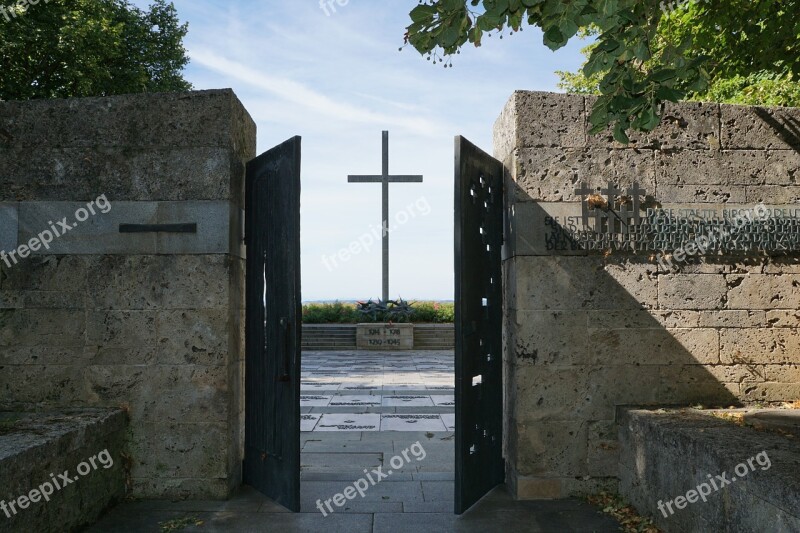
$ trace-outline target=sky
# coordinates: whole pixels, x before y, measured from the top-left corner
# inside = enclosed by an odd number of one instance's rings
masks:
[[[487,38],[479,49],[468,44],[449,68],[433,65],[409,46],[400,51],[409,13],[419,0],[326,0],[323,8],[317,0],[174,0],[180,19],[190,24],[185,44],[191,61],[184,76],[198,89],[232,88],[258,125],[258,154],[295,135],[302,136],[301,214],[302,292],[304,301],[361,300],[381,297],[381,193],[379,184],[348,184],[347,174],[381,174],[381,131],[390,131],[390,173],[424,175],[424,183],[391,185],[390,297],[411,300],[452,300],[454,291],[453,238],[454,137],[461,134],[491,154],[493,125],[514,90],[558,91],[555,70],[576,70],[582,62],[580,41],[554,53],[542,45],[541,33],[531,28],[517,34]],[[150,1],[134,0],[134,4],[145,8]],[[351,247],[358,253],[339,253]]]

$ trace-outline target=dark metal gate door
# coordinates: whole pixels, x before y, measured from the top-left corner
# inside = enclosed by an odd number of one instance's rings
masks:
[[[463,513],[495,486],[504,482],[505,466],[502,454],[502,280],[501,249],[503,242],[503,165],[462,137],[457,137],[455,164],[455,266],[456,330],[455,383],[456,415],[455,513]]]
[[[246,275],[245,454],[243,468],[243,481],[293,511],[300,511],[300,415],[299,411],[301,307],[300,274],[300,169],[301,139],[296,137],[254,159],[247,165],[246,186],[246,222],[247,268]]]

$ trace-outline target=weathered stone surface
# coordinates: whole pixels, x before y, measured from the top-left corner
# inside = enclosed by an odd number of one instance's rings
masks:
[[[745,193],[745,201],[752,204],[764,203],[783,204],[795,204],[800,202],[800,186],[793,185],[789,186],[767,185],[757,187],[747,186]]]
[[[0,103],[0,125],[12,138],[0,146],[0,199],[22,200],[11,210],[22,209],[19,227],[2,223],[8,234],[26,240],[48,228],[50,217],[73,218],[78,208],[105,193],[112,211],[90,218],[39,255],[9,266],[0,261],[0,409],[44,409],[68,406],[126,406],[135,425],[129,432],[134,444],[134,496],[225,498],[240,482],[243,447],[244,267],[241,228],[245,163],[255,156],[255,125],[230,90],[181,94],[139,95],[97,99]],[[171,223],[198,222],[197,235],[120,235],[120,223]],[[3,233],[0,243],[10,242]]]
[[[517,118],[516,101],[516,97],[514,94],[506,103],[499,117],[495,122],[493,129],[493,153],[494,157],[505,164],[510,163],[512,156],[512,152],[517,148],[516,137],[516,122]]]
[[[169,424],[151,423],[131,425],[135,435],[130,445],[131,454],[134,458],[131,473],[135,478],[206,479],[221,479],[227,476],[227,435],[225,425],[178,423]]]
[[[608,438],[608,424],[620,405],[732,405],[742,402],[778,402],[797,397],[800,309],[800,258],[794,256],[696,256],[678,265],[677,271],[665,272],[654,255],[613,253],[604,257],[581,251],[548,249],[542,228],[546,216],[559,216],[568,224],[582,209],[574,190],[579,183],[605,187],[609,181],[624,186],[636,181],[647,190],[649,205],[668,209],[731,210],[751,209],[758,202],[785,208],[800,202],[800,162],[791,125],[798,123],[797,110],[767,110],[695,103],[667,104],[664,122],[651,134],[632,132],[629,146],[615,143],[608,132],[582,139],[571,129],[584,122],[595,98],[585,98],[585,111],[576,119],[577,101],[559,95],[542,104],[547,95],[523,98],[518,94],[508,103],[495,127],[496,151],[510,173],[508,223],[504,260],[505,309],[504,342],[506,426],[505,454],[510,488],[520,498],[560,497],[619,478],[631,486],[640,467],[623,459],[615,472],[615,437]],[[588,427],[586,441],[575,442],[553,435],[557,447],[551,452],[542,446],[543,423],[556,424],[561,421]],[[718,515],[700,513],[696,530],[716,529]],[[781,134],[762,118],[778,118],[790,126]],[[658,467],[646,465],[648,475],[657,475]],[[585,463],[574,459],[585,452]]]
[[[733,309],[764,309],[769,310],[784,309],[795,310],[800,308],[800,275],[793,274],[773,275],[750,274],[745,276],[731,275],[726,277],[729,288],[727,307]]]
[[[744,399],[749,402],[764,402],[777,403],[797,401],[793,399],[800,397],[800,383],[764,382],[766,383],[756,383],[742,387],[742,394]]]
[[[158,313],[157,334],[154,333],[153,340],[157,342],[159,364],[183,364],[216,366],[227,364],[229,357],[238,352],[229,352],[231,341],[228,312],[224,310],[181,310],[179,311],[163,311]]]
[[[116,346],[122,348],[129,346],[154,346],[156,336],[156,314],[152,311],[89,311],[87,315],[86,338],[87,344],[100,347]]]
[[[514,292],[516,309],[548,310],[571,309],[640,309],[655,304],[657,287],[654,265],[623,261],[604,265],[603,257],[521,257],[516,260],[515,286],[507,285]]]
[[[770,327],[793,328],[800,327],[800,310],[796,310],[794,311],[766,311],[766,321]]]
[[[128,310],[169,309],[221,309],[228,305],[228,289],[229,259],[222,255],[208,256],[110,256],[98,257],[92,261],[88,270],[88,275],[92,282],[88,289],[89,307],[96,309],[124,309]]]
[[[611,310],[589,311],[589,327],[596,329],[649,329],[672,328],[687,328],[700,326],[700,312],[696,311],[676,310]]]
[[[723,149],[788,149],[800,147],[800,142],[796,133],[796,125],[800,117],[800,113],[797,109],[776,107],[772,108],[729,105],[721,105],[721,141]]]
[[[560,147],[567,148],[584,147],[586,143],[586,132],[585,105],[583,96],[521,91],[516,91],[513,97],[516,108],[517,147]]]
[[[666,203],[742,203],[747,202],[746,187],[742,186],[731,186],[716,184],[696,184],[692,185],[684,184],[663,184],[659,183],[657,190],[656,198],[660,201]]]
[[[744,310],[731,311],[723,310],[713,310],[711,311],[700,311],[699,322],[700,327],[731,328],[766,327],[767,325],[766,311]]]
[[[659,185],[712,185],[760,187],[767,184],[780,185],[789,185],[800,170],[800,155],[791,151],[737,150],[707,151],[670,150],[656,153],[658,178]]]
[[[516,190],[515,201],[535,200],[551,202],[562,201],[579,201],[580,197],[575,195],[574,190],[580,187],[582,181],[593,187],[606,187],[609,181],[616,181],[612,158],[612,150],[600,149],[593,150],[532,147],[520,149],[516,155],[515,162]]]
[[[737,404],[741,391],[739,382],[723,382],[718,379],[718,375],[709,370],[711,366],[698,364],[675,364],[660,367],[661,377],[661,384],[658,392],[659,402],[663,405],[704,405],[727,406]]]
[[[517,467],[520,474],[550,477],[577,475],[586,475],[587,435],[587,423],[580,421],[562,421],[544,421],[526,424],[518,430],[518,434],[522,440],[519,444],[519,459]]]
[[[800,329],[794,328],[754,328],[745,330],[735,329],[720,330],[720,351],[721,361],[726,364],[781,363],[794,363],[798,361],[797,355],[800,351]]]
[[[710,150],[718,149],[720,136],[719,117],[720,112],[718,104],[698,103],[685,103],[678,104],[666,103],[662,122],[653,132],[645,133],[634,131],[629,132],[630,142],[629,147],[663,149],[661,150],[674,149]],[[588,146],[623,146],[614,141],[610,130],[595,136],[588,136]],[[586,97],[586,109],[590,113],[596,97]]]
[[[6,367],[0,374],[0,390],[4,392],[0,397],[0,410],[12,411],[17,410],[30,410],[32,405],[43,409],[64,407],[87,406],[84,401],[85,393],[82,369],[80,365],[76,366],[74,360],[66,359],[55,364],[40,364],[37,359],[28,364]]]
[[[727,286],[722,276],[708,275],[675,274],[660,276],[658,286],[658,297],[659,307],[667,309],[718,309],[722,307],[727,293]]]
[[[772,382],[793,383],[800,383],[800,365],[794,363],[790,364],[778,364],[774,365],[770,364],[764,365],[766,381]]]
[[[232,165],[241,164],[240,157],[231,148],[198,147],[134,148],[123,151],[115,147],[96,146],[77,148],[38,148],[34,151],[26,146],[6,153],[6,157],[0,160],[0,183],[2,187],[1,199],[8,201],[89,201],[104,193],[111,202],[122,200],[137,201],[229,200],[241,205],[236,195],[241,186],[230,177]]]
[[[93,260],[74,256],[50,256],[46,257],[31,257],[18,265],[8,266],[0,262],[0,288],[5,290],[26,291],[39,291],[62,292],[66,289],[70,292],[85,292],[87,288],[87,281],[89,266]]]
[[[616,478],[619,468],[619,445],[617,437],[617,425],[612,419],[589,422],[588,429],[587,460],[588,472],[590,476]]]
[[[3,102],[0,112],[0,122],[11,138],[4,149],[27,146],[43,146],[53,148],[78,147],[180,147],[197,146],[234,148],[234,120],[245,120],[244,131],[251,130],[249,117],[233,107],[242,107],[232,90],[228,89],[174,93],[148,93],[96,98],[76,98],[65,100],[40,100]],[[240,142],[250,136],[241,134]]]
[[[0,203],[0,251],[8,252],[16,250],[18,243],[18,232],[19,220],[18,204],[8,202],[6,203]]]
[[[800,464],[796,448],[789,445],[786,437],[731,424],[710,416],[691,411],[670,411],[652,412],[636,410],[622,413],[620,424],[621,457],[620,462],[620,492],[642,512],[653,518],[657,526],[668,532],[740,529],[745,530],[761,530],[768,522],[772,531],[793,531],[800,523],[797,513],[800,490],[797,481]],[[683,509],[675,509],[674,499],[724,473],[731,483],[719,490],[710,490],[705,501],[698,501]],[[742,463],[748,474],[735,474]],[[672,504],[673,515],[668,512],[667,500]],[[657,507],[661,503],[667,516]]]
[[[668,329],[659,327],[651,329],[589,329],[589,344],[591,348],[591,359],[593,364],[651,364],[658,365],[681,364],[715,364],[719,362],[719,340],[717,330],[696,328]]]
[[[24,413],[5,413],[0,415],[4,430],[0,440],[0,477],[3,481],[0,497],[11,516],[3,516],[3,529],[9,531],[54,531],[77,530],[94,522],[106,508],[122,500],[126,494],[126,471],[124,457],[125,416],[120,410],[98,410],[82,409],[35,415]],[[51,473],[56,477],[65,471],[73,481],[57,490],[47,476]],[[17,503],[20,496],[32,497],[22,510],[18,505],[15,512],[6,504]],[[47,490],[42,483],[49,483],[50,493],[45,503],[40,492],[35,495],[32,490]]]
[[[86,328],[86,316],[67,310],[17,309],[0,310],[0,346],[7,347],[39,346],[78,347],[83,346],[84,342],[83,338]]]
[[[554,311],[527,311],[522,310],[514,312],[515,320],[509,333],[509,340],[515,355],[514,364],[527,365],[572,365],[586,363],[588,355],[587,320],[587,312],[583,311],[572,312]]]

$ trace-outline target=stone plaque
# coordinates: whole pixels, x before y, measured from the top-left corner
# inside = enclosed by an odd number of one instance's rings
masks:
[[[357,324],[357,348],[367,350],[410,350],[414,348],[413,331],[413,324],[390,324],[379,323],[375,324]]]

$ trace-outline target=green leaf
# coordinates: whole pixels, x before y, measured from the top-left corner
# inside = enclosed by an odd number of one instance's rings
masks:
[[[654,82],[661,83],[674,79],[679,75],[675,69],[665,68],[667,69],[660,69],[655,71],[647,77]]]
[[[427,5],[421,4],[416,7],[411,11],[410,16],[413,22],[418,23],[422,23],[427,22],[432,20],[434,16],[438,14],[438,12],[435,7]]]
[[[544,34],[544,44],[553,50],[557,49],[564,46],[567,42],[567,38],[563,35],[560,29],[556,26],[551,26]]]
[[[625,130],[626,126],[622,121],[618,121],[615,125],[613,129],[613,137],[616,141],[626,145],[629,144],[630,140]]]

